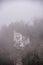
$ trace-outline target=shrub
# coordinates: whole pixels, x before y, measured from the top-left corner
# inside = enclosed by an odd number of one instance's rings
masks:
[[[42,65],[42,62],[41,62],[39,57],[38,54],[34,53],[28,53],[27,55],[22,58],[22,61],[23,65]]]

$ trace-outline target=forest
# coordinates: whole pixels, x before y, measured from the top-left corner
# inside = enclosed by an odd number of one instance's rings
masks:
[[[36,19],[36,20],[33,20],[33,25],[29,25],[29,22],[26,23],[24,23],[24,21],[16,22],[15,23],[13,22],[11,23],[8,26],[7,25],[4,25],[1,27],[1,29],[0,29],[0,65],[43,65],[43,19]],[[22,35],[22,37],[24,37],[24,39],[19,38],[19,40],[17,41],[17,44],[14,37],[14,33],[16,32],[16,33],[20,33]],[[31,41],[27,43],[27,41],[26,40],[29,39]],[[22,47],[20,47],[20,44],[22,44],[23,43]],[[18,37],[20,36],[18,35]],[[24,39],[26,39],[24,40]],[[17,45],[15,46],[15,45]],[[24,47],[23,46],[24,45]],[[21,40],[21,41],[20,40]],[[18,45],[18,46],[17,46]]]

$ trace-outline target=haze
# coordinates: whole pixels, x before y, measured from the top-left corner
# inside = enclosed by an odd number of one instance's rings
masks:
[[[21,21],[21,20],[27,22],[25,21],[30,21],[31,19],[31,21],[35,18],[43,18],[43,6],[42,2],[37,1],[39,2],[33,1],[21,1],[23,2],[19,1],[9,1],[7,2],[3,1],[0,6],[0,27],[4,24],[8,24],[12,22]]]

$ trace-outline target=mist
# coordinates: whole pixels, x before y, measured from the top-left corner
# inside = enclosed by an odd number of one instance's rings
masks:
[[[43,65],[43,1],[41,0],[42,1],[37,0],[39,1],[33,0],[30,1],[30,0],[25,1],[27,0],[21,0],[23,1],[19,0],[21,1],[17,0],[19,1],[15,0],[16,1],[12,0],[14,1],[10,0],[12,1],[8,0],[5,0],[7,1],[3,0],[2,1],[0,0],[0,65]]]
[[[31,21],[35,18],[43,18],[43,6],[42,2],[38,1],[3,1],[0,6],[0,26],[2,26],[4,24],[9,24],[11,22],[22,21],[20,20],[26,21],[26,22],[31,20]]]

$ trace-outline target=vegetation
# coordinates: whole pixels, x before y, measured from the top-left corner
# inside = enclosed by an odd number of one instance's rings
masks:
[[[9,24],[9,26],[4,25],[1,29],[0,32],[0,65],[14,65],[15,64],[16,65],[16,60],[17,62],[18,55],[23,57],[21,58],[22,60],[23,65],[43,65],[43,49],[42,51],[43,47],[43,19],[40,20],[34,20],[34,25],[30,26],[30,25],[21,21],[22,22],[17,22]],[[15,47],[14,46],[15,43],[13,39],[14,37],[13,38],[14,34],[14,30],[15,31],[20,33],[27,38],[29,37],[30,39],[30,44],[26,45],[24,49],[23,50],[19,49],[18,49]],[[35,49],[35,53],[34,51]],[[32,51],[33,51],[33,52],[32,53]],[[37,53],[36,54],[36,52],[37,52]]]
[[[43,61],[41,61],[40,56],[39,58],[38,54],[32,52],[31,54],[31,52],[29,53],[25,56],[22,58],[22,61],[23,65],[43,65]]]

